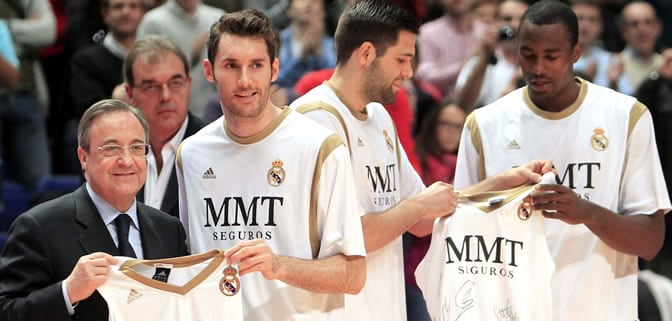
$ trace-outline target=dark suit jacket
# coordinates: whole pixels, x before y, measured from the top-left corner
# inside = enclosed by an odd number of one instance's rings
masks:
[[[174,166],[170,177],[160,209],[160,210],[170,214],[171,215],[179,218],[178,189],[177,174]],[[182,140],[194,134],[207,124],[190,112],[188,114],[188,122],[185,134]],[[144,185],[137,194],[136,199],[141,202],[144,202]]]
[[[73,118],[79,120],[84,111],[94,103],[102,99],[110,98],[113,90],[116,86],[123,82],[123,59],[111,53],[101,42],[81,49],[74,54],[70,63],[70,82],[69,86],[73,107]]]
[[[11,225],[5,247],[0,257],[0,320],[33,321],[68,321],[72,320],[101,321],[108,321],[108,310],[105,300],[96,292],[87,299],[79,302],[72,317],[68,314],[61,288],[61,281],[66,279],[81,256],[95,252],[104,252],[114,255],[120,255],[111,236],[84,186],[80,186],[76,191],[38,205],[19,216]],[[180,256],[188,254],[184,229],[177,219],[138,202],[137,210],[143,251],[145,259],[154,259]]]

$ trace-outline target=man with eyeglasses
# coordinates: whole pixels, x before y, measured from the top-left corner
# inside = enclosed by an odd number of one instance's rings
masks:
[[[191,85],[191,80],[186,56],[180,48],[167,38],[159,36],[149,36],[141,40],[137,41],[126,57],[124,64],[125,90],[132,104],[144,112],[149,122],[151,147],[147,159],[147,179],[144,186],[137,195],[138,200],[177,217],[179,213],[178,204],[178,185],[174,166],[176,150],[183,139],[195,133],[206,124],[196,116],[189,112],[189,100]]]
[[[106,281],[110,265],[118,263],[114,256],[123,255],[146,259],[155,259],[188,255],[183,227],[177,219],[135,200],[135,195],[145,182],[149,132],[147,120],[142,112],[122,101],[110,99],[97,102],[86,111],[79,122],[77,155],[86,180],[84,185],[75,191],[32,208],[18,217],[10,228],[7,242],[0,258],[0,320],[69,321],[73,320],[108,321],[108,307],[102,298],[95,289]],[[126,254],[130,245],[132,255]],[[124,226],[128,233],[122,232]]]

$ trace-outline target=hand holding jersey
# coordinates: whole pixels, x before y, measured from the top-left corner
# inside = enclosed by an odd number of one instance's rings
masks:
[[[118,262],[112,255],[101,252],[97,252],[80,257],[71,273],[65,280],[67,291],[71,304],[74,304],[91,296],[98,286],[106,282],[110,266]]]
[[[500,320],[543,321],[552,319],[551,291],[550,284],[554,265],[544,237],[544,218],[530,209],[529,195],[536,188],[525,184],[516,188],[503,191],[474,194],[469,195],[461,193],[458,208],[452,216],[435,220],[430,248],[416,271],[416,278],[426,300],[428,311],[435,321],[457,320]],[[555,184],[555,174],[549,171],[541,180],[542,184]]]

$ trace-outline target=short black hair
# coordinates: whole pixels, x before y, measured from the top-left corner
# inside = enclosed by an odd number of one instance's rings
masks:
[[[339,20],[335,35],[335,42],[337,57],[337,64],[346,62],[355,50],[365,42],[371,42],[376,49],[377,55],[382,56],[390,46],[396,44],[399,32],[403,30],[418,34],[420,25],[420,21],[411,13],[388,0],[359,0],[344,11]]]
[[[537,25],[542,25],[561,24],[565,26],[569,34],[572,48],[578,43],[578,19],[574,11],[568,5],[561,1],[555,0],[542,0],[530,6],[521,19],[521,23],[519,27],[518,33],[525,22]]]

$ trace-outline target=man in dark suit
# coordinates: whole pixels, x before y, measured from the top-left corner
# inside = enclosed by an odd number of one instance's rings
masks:
[[[203,121],[188,111],[191,85],[191,79],[186,56],[180,48],[167,38],[158,36],[149,36],[136,42],[125,59],[124,65],[125,89],[132,104],[144,112],[149,122],[151,149],[147,157],[148,165],[147,181],[137,196],[138,200],[175,216],[179,216],[178,199],[178,185],[174,165],[177,148],[183,139],[195,133],[205,125]]]
[[[162,212],[135,201],[135,195],[145,181],[148,132],[147,120],[139,110],[119,100],[103,100],[91,106],[84,114],[79,124],[77,154],[87,182],[76,191],[36,206],[19,216],[10,227],[7,243],[0,257],[0,320],[68,321],[72,320],[101,321],[108,320],[107,305],[95,289],[106,281],[110,265],[118,263],[112,255],[136,256],[140,258],[151,259],[188,255],[184,229],[178,220]],[[125,218],[127,234],[119,234],[118,221],[123,221],[117,217]],[[131,252],[122,252],[124,244],[131,247]]]

